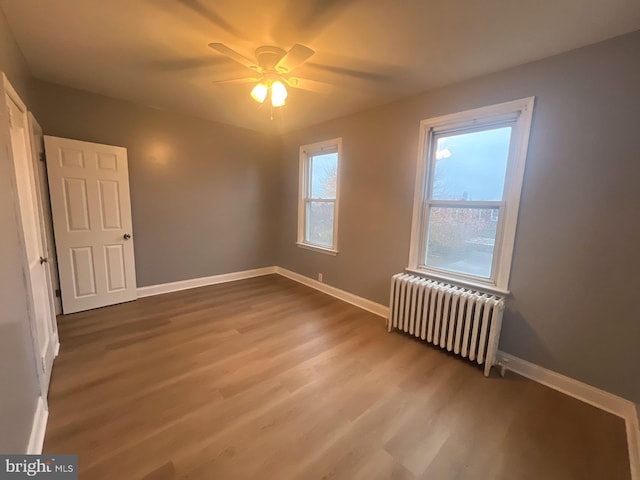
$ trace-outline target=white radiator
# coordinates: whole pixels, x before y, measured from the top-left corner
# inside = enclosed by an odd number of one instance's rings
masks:
[[[395,328],[468,359],[484,366],[484,375],[488,376],[492,366],[496,364],[496,358],[504,308],[504,298],[478,292],[405,273],[393,275],[391,283],[390,314],[388,321],[388,332]]]

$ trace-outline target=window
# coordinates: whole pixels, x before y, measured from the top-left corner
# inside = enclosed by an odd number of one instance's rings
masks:
[[[341,154],[341,138],[304,146],[300,147],[300,169],[298,219],[298,238],[297,242],[299,246],[312,249],[331,254],[337,254],[337,231],[338,209],[339,179],[339,165]]]
[[[507,291],[516,226],[534,99],[525,99],[423,121],[421,128],[409,269],[442,279],[503,292]]]

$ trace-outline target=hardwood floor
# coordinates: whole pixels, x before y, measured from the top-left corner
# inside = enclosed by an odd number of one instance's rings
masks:
[[[50,412],[45,453],[79,453],[80,479],[305,479],[546,479],[630,479],[624,420],[518,376],[484,378],[479,368],[397,333],[388,334],[381,318],[281,277],[275,275],[175,293],[59,318],[62,350],[55,364],[49,400]]]

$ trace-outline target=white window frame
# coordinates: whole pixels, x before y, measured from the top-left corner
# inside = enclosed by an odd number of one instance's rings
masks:
[[[300,146],[299,169],[298,219],[297,244],[299,247],[332,255],[338,254],[338,224],[339,208],[340,186],[340,175],[342,160],[342,137],[306,145]],[[310,187],[309,183],[310,175],[310,158],[316,155],[334,152],[338,154],[336,188],[336,200],[316,199],[310,197]],[[309,242],[305,239],[305,235],[307,204],[312,201],[332,201],[334,205],[333,239],[331,248]]]
[[[519,206],[524,175],[535,96],[522,99],[425,120],[420,123],[420,134],[413,213],[409,262],[407,270],[439,279],[498,293],[507,294],[514,246]],[[503,200],[498,202],[455,201],[433,200],[430,193],[435,162],[435,135],[460,130],[480,130],[487,126],[505,124],[509,122],[513,125],[505,180]],[[427,266],[425,256],[430,207],[437,205],[441,206],[472,207],[499,207],[499,216],[491,277],[487,278],[445,270]]]

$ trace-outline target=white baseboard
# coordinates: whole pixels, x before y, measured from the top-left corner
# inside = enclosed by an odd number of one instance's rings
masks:
[[[504,352],[498,352],[498,360],[509,370],[625,419],[632,476],[632,480],[640,480],[640,427],[638,417],[639,413],[634,403],[605,391],[544,368]],[[138,297],[144,297],[204,286],[262,276],[275,273],[310,287],[387,319],[389,312],[388,306],[377,303],[278,266],[250,270],[138,288]],[[46,414],[44,422],[46,426]],[[44,430],[41,437],[44,438]]]
[[[245,271],[234,272],[206,277],[149,286],[137,288],[137,293],[139,298],[157,295],[205,286],[241,280],[276,273],[276,267],[272,266]]]
[[[268,275],[276,273],[302,284],[315,289],[380,316],[385,318],[389,317],[389,307],[366,299],[332,286],[304,276],[281,267],[266,267],[240,272],[225,273],[208,277],[195,278],[178,282],[165,283],[137,288],[138,298],[149,297],[153,295],[158,295],[212,285]]]
[[[283,268],[275,266],[262,268],[193,279],[137,288],[137,293],[140,298],[174,292],[193,288],[246,279],[275,273],[315,289],[380,316],[386,318],[389,312],[388,306],[383,305],[345,291]]]
[[[626,418],[627,437],[628,439],[632,479],[635,480],[640,480],[640,412],[635,406],[634,408],[635,412],[631,413],[629,418]]]
[[[509,370],[622,418],[625,420],[632,479],[640,480],[640,408],[632,402],[610,393],[514,356],[505,352],[498,351],[498,361]],[[388,318],[389,312],[388,306],[377,303],[278,266],[249,270],[137,288],[138,297],[152,296],[194,288],[256,277],[275,273],[361,308],[384,318]],[[48,414],[44,401],[39,397],[27,453],[41,453],[43,444]]]
[[[640,480],[640,427],[636,405],[630,401],[605,391],[537,365],[501,351],[498,354],[498,362],[513,372],[601,409],[620,417],[625,420],[632,480]]]
[[[383,305],[345,291],[291,271],[280,267],[275,267],[275,273],[315,289],[375,314],[382,317],[387,318],[389,313],[388,306]]]
[[[42,452],[44,441],[47,423],[49,413],[46,405],[42,397],[38,397],[38,400],[33,420],[32,427],[26,454],[32,455],[33,454],[41,454]]]

